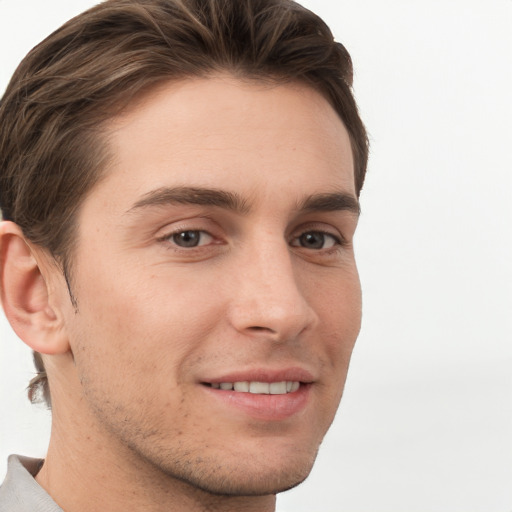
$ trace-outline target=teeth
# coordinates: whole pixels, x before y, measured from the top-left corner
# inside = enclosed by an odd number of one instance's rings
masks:
[[[270,383],[269,388],[269,393],[272,394],[286,394],[287,390],[287,384],[284,380],[283,382],[276,382]]]
[[[259,382],[250,382],[249,388],[249,392],[255,394],[269,394],[270,392],[270,385],[269,383]]]
[[[211,387],[215,389],[228,390],[233,390],[239,392],[248,392],[254,394],[274,394],[274,395],[290,393],[297,391],[300,386],[300,382],[296,381],[284,381],[268,383],[269,382],[247,381],[241,381],[239,382],[234,382],[212,383]]]
[[[249,382],[245,381],[241,382],[236,382],[233,384],[233,388],[235,391],[242,392],[249,392],[250,386]]]

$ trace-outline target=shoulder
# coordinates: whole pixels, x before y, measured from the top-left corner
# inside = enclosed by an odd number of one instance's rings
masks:
[[[43,463],[43,459],[36,459],[15,455],[11,455],[8,460],[8,470],[4,481],[0,487],[0,512],[62,512],[62,510],[36,481],[33,477],[37,474]]]

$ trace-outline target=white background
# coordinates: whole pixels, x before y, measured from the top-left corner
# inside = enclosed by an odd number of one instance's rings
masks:
[[[364,293],[364,325],[354,356],[344,399],[337,418],[322,447],[316,467],[306,484],[278,498],[280,512],[512,512],[512,99],[512,0],[345,0],[309,0],[302,3],[321,15],[352,54],[356,69],[355,92],[371,136],[372,154],[367,182],[362,197],[363,213],[357,241],[359,265]],[[0,318],[0,482],[4,477],[6,455],[15,452],[43,457],[49,433],[49,415],[26,401],[24,388],[32,375],[31,355]],[[37,42],[71,16],[95,3],[89,0],[0,0],[0,88],[2,92],[19,59]]]

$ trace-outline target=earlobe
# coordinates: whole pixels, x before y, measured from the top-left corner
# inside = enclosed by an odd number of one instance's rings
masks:
[[[46,354],[56,354],[66,352],[69,348],[61,316],[50,300],[51,294],[43,271],[41,258],[37,257],[26,240],[19,226],[9,221],[0,222],[0,297],[6,316],[17,335],[29,346],[35,351]]]

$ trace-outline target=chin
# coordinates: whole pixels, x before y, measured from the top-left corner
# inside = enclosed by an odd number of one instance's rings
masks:
[[[312,468],[312,463],[306,468],[282,468],[271,473],[258,471],[239,468],[237,470],[225,472],[221,469],[210,475],[203,475],[199,478],[192,476],[181,480],[196,488],[213,495],[224,496],[257,496],[274,495],[291,489],[302,483],[308,476]]]
[[[268,458],[263,462],[261,457],[255,458],[239,456],[236,461],[218,460],[209,460],[202,458],[196,458],[193,464],[177,467],[174,460],[172,467],[160,467],[167,476],[180,481],[194,488],[213,495],[226,496],[255,496],[274,495],[292,488],[303,482],[309,475],[316,457],[316,451],[313,455],[302,453],[298,449],[295,454],[282,457],[273,463]]]

